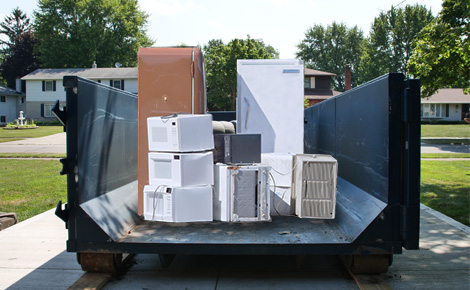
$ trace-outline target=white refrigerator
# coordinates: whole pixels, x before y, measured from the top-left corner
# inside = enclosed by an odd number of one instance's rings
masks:
[[[304,99],[304,71],[303,60],[287,60],[272,59],[268,60],[237,60],[237,133],[261,133],[261,153],[284,153],[299,154],[303,153]]]

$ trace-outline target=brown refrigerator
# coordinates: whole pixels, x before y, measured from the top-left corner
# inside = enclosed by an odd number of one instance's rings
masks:
[[[140,48],[138,56],[138,148],[138,212],[140,216],[143,212],[143,187],[148,184],[148,152],[147,117],[163,116],[177,113],[206,114],[206,102],[203,59],[201,50],[196,47],[166,47],[164,48]]]

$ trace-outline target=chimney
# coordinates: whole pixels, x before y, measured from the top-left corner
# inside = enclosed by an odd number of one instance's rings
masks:
[[[97,68],[97,66],[96,61],[93,61],[92,68]]]
[[[21,93],[22,91],[22,85],[21,80],[20,78],[16,78],[15,87],[16,91]]]
[[[346,65],[345,70],[345,91],[347,91],[351,89],[351,70],[350,65]]]

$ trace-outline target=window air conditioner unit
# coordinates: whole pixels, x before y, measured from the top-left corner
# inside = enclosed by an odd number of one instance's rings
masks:
[[[215,171],[214,220],[230,222],[270,221],[269,174],[270,167],[261,165],[247,166],[233,166],[222,164],[215,164]]]
[[[303,218],[330,219],[335,219],[336,194],[337,174],[338,170],[337,165],[337,160],[329,155],[319,155],[299,154],[294,157],[293,188],[292,194],[295,201],[295,212],[298,217]]]

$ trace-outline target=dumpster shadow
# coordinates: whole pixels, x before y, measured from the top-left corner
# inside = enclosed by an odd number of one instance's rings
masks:
[[[128,289],[356,289],[354,282],[350,279],[342,264],[336,256],[281,256],[265,255],[261,256],[231,255],[177,255],[169,267],[164,269],[161,266],[157,255],[145,254],[138,254],[135,258],[135,264],[126,275],[107,284],[103,289],[109,290]]]
[[[63,251],[35,269],[31,270],[31,267],[26,266],[15,268],[10,268],[11,273],[7,274],[9,279],[18,279],[18,280],[5,289],[9,290],[18,289],[66,289],[82,276],[84,273],[77,261],[75,253],[70,253]],[[34,263],[34,261],[25,261],[21,264]],[[30,257],[29,260],[33,260],[37,257]]]

